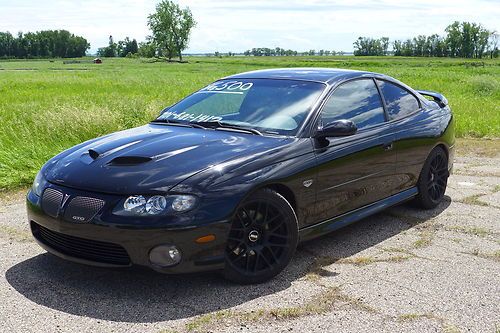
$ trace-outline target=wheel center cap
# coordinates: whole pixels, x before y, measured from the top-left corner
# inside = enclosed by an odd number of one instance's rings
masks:
[[[257,230],[253,230],[248,234],[248,238],[250,242],[256,242],[260,237],[260,235],[258,231]]]

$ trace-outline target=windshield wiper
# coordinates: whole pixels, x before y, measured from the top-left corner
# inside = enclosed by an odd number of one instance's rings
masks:
[[[226,123],[218,121],[207,121],[205,122],[197,122],[196,124],[200,125],[206,128],[221,129],[228,129],[232,130],[243,131],[257,135],[262,136],[263,134],[259,131],[255,129],[246,127],[242,127],[234,124]]]
[[[156,119],[150,122],[155,123],[162,123],[175,126],[189,127],[196,128],[205,129],[209,128],[216,129],[227,129],[231,130],[242,131],[260,136],[264,135],[259,131],[252,128],[243,127],[236,125],[222,122],[218,121],[194,122],[185,122],[176,120],[168,119]]]
[[[196,123],[184,122],[179,121],[170,119],[156,119],[150,122],[153,123],[162,123],[171,125],[176,126],[188,127],[205,129],[207,128],[203,126]]]

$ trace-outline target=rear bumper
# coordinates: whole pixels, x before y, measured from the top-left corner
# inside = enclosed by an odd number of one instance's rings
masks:
[[[119,225],[114,223],[106,224],[105,215],[98,219],[98,223],[72,223],[60,218],[54,218],[45,214],[41,208],[40,198],[30,191],[27,196],[27,211],[32,233],[36,241],[47,251],[64,259],[79,263],[104,267],[127,267],[135,265],[145,266],[163,273],[188,273],[224,269],[224,254],[227,236],[230,226],[229,221],[222,221],[208,224],[192,225],[169,227],[167,222],[163,227],[156,225],[142,228]],[[149,254],[154,247],[165,244],[175,245],[179,249],[182,255],[181,261],[174,266],[166,267],[160,267],[150,263]],[[216,240],[208,243],[200,244],[195,242],[196,239],[209,234],[214,235]],[[125,254],[121,252],[120,248],[124,248]]]

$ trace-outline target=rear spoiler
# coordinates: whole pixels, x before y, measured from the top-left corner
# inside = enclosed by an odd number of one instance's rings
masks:
[[[424,90],[417,90],[418,93],[422,95],[432,97],[434,102],[435,102],[442,108],[446,107],[448,105],[448,101],[442,94],[435,92]]]

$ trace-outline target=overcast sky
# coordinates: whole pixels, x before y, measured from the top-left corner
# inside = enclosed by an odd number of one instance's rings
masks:
[[[297,50],[322,49],[352,51],[352,43],[359,36],[379,37],[388,36],[391,40],[412,37],[419,34],[444,33],[445,26],[456,20],[482,23],[487,29],[500,31],[500,1],[496,0],[385,0],[381,1],[363,0],[338,1],[334,0],[222,0],[178,0],[182,6],[189,6],[198,24],[193,31],[189,48],[185,53],[225,52],[229,51],[240,52],[253,47],[279,47]],[[0,0],[0,30],[15,33],[19,31],[34,31],[46,29],[66,29],[87,39],[91,44],[91,52],[95,52],[98,47],[107,46],[108,35],[113,35],[116,41],[128,36],[142,42],[149,33],[147,26],[147,15],[154,11],[156,0],[15,0]]]

